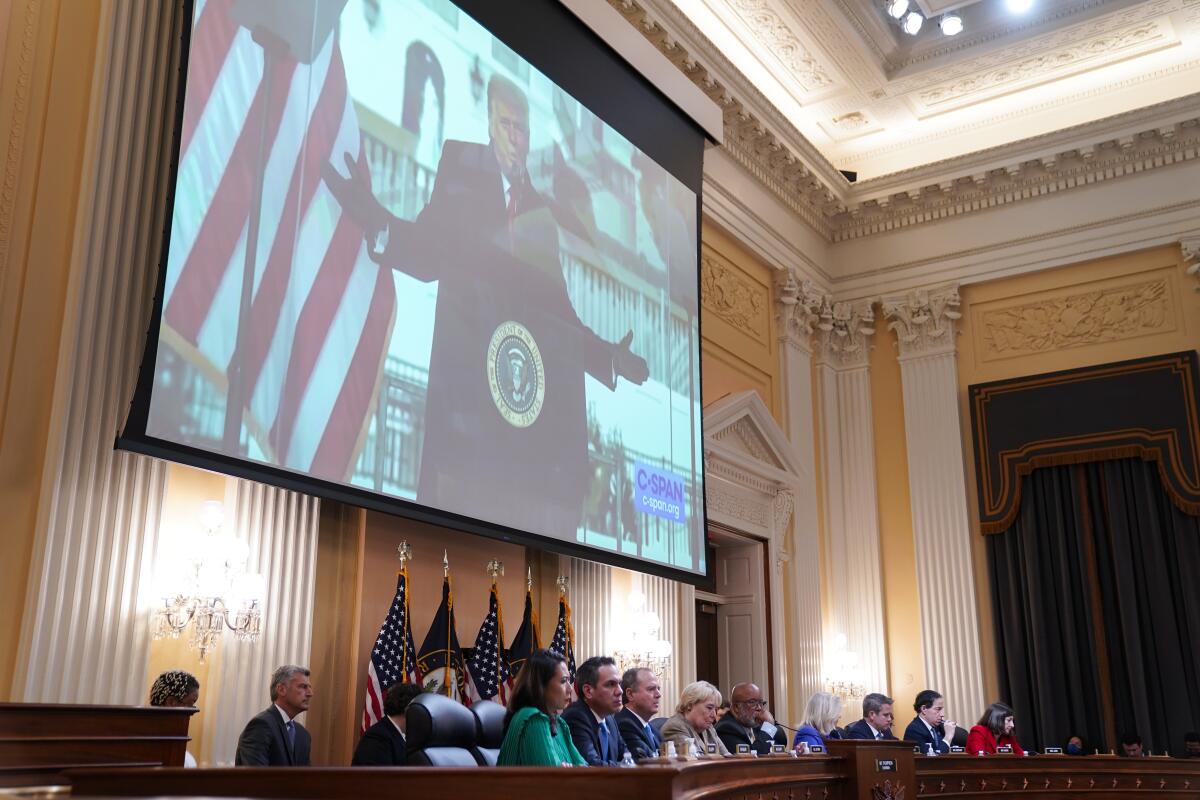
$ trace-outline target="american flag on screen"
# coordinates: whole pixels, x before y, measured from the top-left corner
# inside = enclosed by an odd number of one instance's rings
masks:
[[[367,684],[362,721],[362,731],[382,719],[384,696],[388,688],[398,682],[421,683],[421,677],[417,669],[416,654],[411,628],[407,588],[407,568],[399,571],[395,596],[381,627],[371,653],[368,667]]]
[[[251,306],[244,325],[245,424],[255,442],[274,463],[338,481],[349,477],[375,397],[391,334],[396,303],[392,275],[369,260],[362,230],[343,213],[321,178],[327,163],[345,174],[345,155],[360,157],[361,136],[335,33],[315,41],[311,63],[302,63],[265,22],[252,32],[235,21],[247,6],[230,0],[196,2],[163,311],[164,340],[223,387],[227,381],[238,335],[239,303],[252,217],[260,211]],[[254,209],[255,178],[263,173],[262,205]],[[313,4],[301,3],[290,6],[301,18]],[[293,19],[278,25],[304,26]]]
[[[468,665],[469,678],[468,685],[468,695],[472,702],[497,698],[499,703],[506,704],[510,682],[510,676],[507,657],[503,645],[503,626],[497,587],[493,582],[490,593],[489,610],[477,634],[472,658]]]
[[[574,634],[570,619],[571,613],[565,591],[559,596],[559,611],[557,624],[548,649],[564,657],[566,661],[571,683],[575,682],[576,666],[574,648]]]

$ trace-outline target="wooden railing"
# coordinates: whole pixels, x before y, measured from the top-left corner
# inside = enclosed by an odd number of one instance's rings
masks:
[[[63,773],[67,770],[85,767],[126,768],[167,766],[182,767],[188,740],[188,722],[195,708],[147,708],[123,706],[108,706],[0,703],[0,786],[50,785],[64,783]]]
[[[832,742],[831,753],[823,756],[746,758],[643,764],[631,769],[443,768],[177,769],[87,770],[70,772],[75,797],[218,797],[326,799],[393,796],[416,797],[476,797],[491,800],[529,800],[550,797],[577,800],[698,800],[717,797],[735,800],[917,800],[921,798],[1087,798],[1097,800],[1136,797],[1200,798],[1200,762],[1162,758],[1124,759],[1109,757],[915,756],[910,746],[900,742]]]

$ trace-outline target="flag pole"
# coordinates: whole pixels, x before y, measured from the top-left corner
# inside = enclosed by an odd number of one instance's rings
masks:
[[[408,634],[411,622],[408,606],[408,596],[409,591],[407,569],[407,563],[412,557],[412,549],[407,540],[403,540],[397,548],[397,555],[400,562],[399,577],[403,577],[405,585],[405,608],[403,609],[404,623],[401,646],[401,682],[408,682],[409,678],[407,667],[407,643],[409,638]]]
[[[447,629],[445,640],[444,677],[443,686],[447,697],[452,697],[453,689],[450,684],[451,662],[451,647],[450,643],[453,608],[452,591],[450,584],[448,558],[448,551],[444,550],[443,564],[445,581],[447,586],[447,613],[446,617]]]

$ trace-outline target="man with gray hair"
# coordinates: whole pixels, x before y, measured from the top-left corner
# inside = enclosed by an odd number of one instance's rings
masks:
[[[863,718],[847,726],[845,731],[847,739],[857,739],[892,740],[896,738],[891,732],[893,717],[893,699],[883,694],[877,693],[866,694],[863,700]]]
[[[636,667],[624,671],[621,682],[624,708],[615,715],[620,733],[627,749],[633,753],[635,759],[657,757],[661,741],[650,721],[658,715],[662,695],[660,685],[652,670],[644,667]]]
[[[297,715],[308,710],[313,691],[310,679],[311,673],[307,668],[294,665],[283,665],[274,670],[269,688],[272,704],[249,721],[239,737],[235,758],[235,766],[310,766],[311,738],[306,729],[294,720]]]

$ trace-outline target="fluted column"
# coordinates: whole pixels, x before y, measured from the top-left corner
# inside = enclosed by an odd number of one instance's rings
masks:
[[[826,569],[831,629],[826,636],[846,635],[846,649],[857,654],[857,675],[834,677],[853,679],[869,691],[888,692],[888,673],[882,604],[883,600],[871,391],[868,361],[874,319],[870,303],[825,303],[818,324],[818,384],[821,406],[821,450],[823,462],[826,527]]]
[[[149,647],[150,564],[155,550],[166,471],[161,461],[113,450],[113,440],[126,412],[144,342],[159,255],[172,113],[169,101],[178,70],[180,13],[177,3],[106,3],[102,10],[93,103],[86,139],[78,208],[62,210],[63,220],[75,219],[73,254],[51,419],[52,426],[43,475],[14,694],[26,702],[143,703]]]
[[[777,315],[782,376],[785,430],[798,458],[799,482],[793,494],[781,495],[783,504],[792,503],[794,507],[787,509],[792,520],[790,540],[786,530],[780,531],[780,541],[790,543],[786,550],[788,558],[782,565],[790,613],[788,623],[792,647],[788,657],[792,683],[788,694],[792,708],[786,710],[791,720],[798,719],[809,696],[822,688],[821,572],[812,567],[820,562],[820,536],[818,515],[812,369],[812,337],[825,298],[810,284],[788,271],[776,285]]]
[[[256,642],[242,642],[227,634],[222,640],[216,667],[203,691],[217,693],[217,702],[209,704],[210,712],[204,731],[204,752],[210,754],[211,763],[201,766],[232,766],[238,738],[247,721],[270,702],[268,686],[273,669],[284,664],[310,665],[319,506],[317,498],[262,484],[227,478],[225,506],[233,510],[229,531],[248,546],[247,572],[261,574],[265,580],[261,637]],[[312,675],[315,691],[333,693],[318,674]]]
[[[959,716],[977,713],[984,705],[978,620],[959,411],[956,363],[955,322],[960,317],[957,286],[948,286],[882,298],[883,311],[898,339],[902,381],[910,492],[923,642],[924,663],[928,685],[946,695],[950,709]]]

